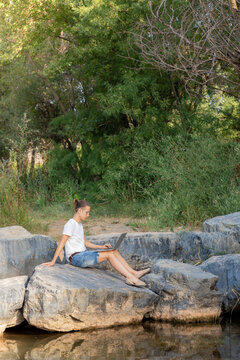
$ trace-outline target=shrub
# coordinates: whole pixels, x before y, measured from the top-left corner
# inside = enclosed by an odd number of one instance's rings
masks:
[[[1,165],[0,172],[0,218],[1,226],[18,225],[28,228],[31,228],[31,219],[30,214],[27,203],[25,191],[17,175],[13,169],[9,167]]]
[[[106,197],[114,199],[118,198],[127,201],[144,202],[145,206],[140,207],[137,215],[154,217],[159,226],[172,226],[178,224],[196,224],[209,217],[226,213],[238,211],[240,200],[239,178],[236,171],[236,167],[239,161],[240,150],[238,144],[232,140],[227,142],[220,141],[212,136],[201,136],[185,137],[181,136],[175,137],[162,137],[146,141],[139,139],[135,140],[130,152],[125,151],[120,161],[109,168],[103,178],[102,189]]]

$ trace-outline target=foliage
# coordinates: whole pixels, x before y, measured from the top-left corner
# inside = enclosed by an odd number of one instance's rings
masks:
[[[23,210],[27,202],[36,208],[43,209],[59,202],[70,204],[73,197],[87,198],[93,203],[109,203],[116,210],[124,204],[130,203],[129,209],[140,216],[145,216],[146,212],[156,220],[159,226],[177,223],[196,223],[205,217],[236,209],[238,196],[238,180],[234,174],[234,167],[237,163],[238,148],[235,141],[239,134],[239,101],[219,92],[214,95],[203,86],[193,86],[197,98],[187,93],[182,73],[163,71],[156,67],[144,64],[133,42],[133,34],[141,34],[141,25],[150,14],[148,3],[142,0],[88,0],[77,2],[73,0],[19,0],[7,2],[0,0],[0,158],[3,162],[11,160],[15,175],[10,175],[9,186],[17,189],[11,192],[21,198]],[[39,151],[44,157],[44,163],[40,165],[28,162],[28,152]],[[233,72],[221,69],[221,76],[233,78]],[[170,5],[177,3],[186,6],[186,1],[176,2],[171,0]],[[175,13],[181,11],[180,7],[175,6]],[[159,3],[152,0],[153,9]],[[227,195],[227,181],[231,184]],[[10,196],[7,189],[3,196]],[[173,64],[175,59],[172,52]]]
[[[175,101],[167,75],[156,76],[156,72],[142,67],[131,48],[130,41],[130,33],[136,22],[142,19],[148,11],[147,3],[143,1],[92,1],[77,3],[69,0],[61,1],[19,1],[5,5],[5,9],[2,13],[2,27],[0,33],[2,52],[2,84],[3,90],[2,105],[5,110],[5,123],[12,123],[12,117],[20,118],[25,112],[40,131],[42,139],[49,140],[61,145],[73,152],[77,152],[77,143],[81,143],[82,152],[81,156],[82,166],[89,172],[87,164],[95,145],[97,152],[104,136],[117,133],[123,129],[135,127],[145,121],[153,122],[158,120],[160,126],[164,126],[165,118],[161,114],[160,102],[165,102],[165,110],[170,109]],[[21,81],[17,88],[12,80],[20,77]],[[41,144],[41,138],[35,137],[37,142]],[[17,30],[21,28],[21,36]]]
[[[189,1],[171,0],[160,0],[157,5],[150,0],[150,9],[151,13],[144,22],[139,22],[138,30],[135,34],[135,43],[141,54],[143,62],[150,64],[158,70],[164,70],[171,74],[181,75],[184,80],[189,93],[194,93],[201,96],[204,89],[208,88],[212,91],[221,89],[222,91],[232,95],[239,99],[239,88],[240,84],[239,77],[239,51],[240,43],[239,38],[240,20],[237,1],[221,0],[215,1],[207,0],[193,0]]]
[[[15,171],[10,168],[5,168],[1,167],[0,180],[0,216],[1,226],[15,225],[17,224],[26,228],[30,228],[32,222],[29,211],[25,191],[22,185],[20,180],[17,176]]]
[[[102,189],[105,197],[112,201],[117,198],[123,199],[123,203],[140,202],[145,205],[138,206],[138,216],[152,216],[159,226],[172,226],[176,224],[195,224],[209,217],[238,210],[240,195],[239,187],[240,183],[239,175],[236,170],[239,165],[240,150],[238,144],[233,142],[222,142],[206,134],[202,136],[193,136],[189,138],[178,136],[174,138],[168,136],[148,141],[136,138],[131,149],[127,151],[127,146],[124,147],[124,155],[120,161],[110,167],[103,178]]]

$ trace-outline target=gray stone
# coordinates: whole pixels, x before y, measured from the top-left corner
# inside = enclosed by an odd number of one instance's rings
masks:
[[[238,241],[239,243],[240,241],[240,212],[236,212],[234,213],[215,217],[211,219],[207,219],[203,224],[203,231],[208,232],[220,232],[234,235]]]
[[[223,303],[222,310],[227,313],[236,310],[234,311],[240,310],[240,254],[234,254],[236,255],[228,254],[230,255],[218,256],[214,256],[209,259],[203,263],[198,267],[203,270],[209,272],[219,277],[216,287],[217,290],[222,292],[223,296]]]
[[[137,323],[141,322],[145,314],[153,309],[153,303],[157,295],[145,288],[138,288],[126,285],[122,278],[117,275],[103,270],[95,269],[82,269],[68,265],[57,265],[50,267],[41,265],[36,268],[29,282],[26,293],[24,309],[24,317],[30,324],[39,328],[52,331],[60,331],[64,332],[68,331],[95,328],[102,328],[116,325]]]
[[[0,227],[0,240],[6,238],[17,239],[20,237],[28,237],[32,236],[32,234],[24,228],[22,226],[14,225],[16,226]]]
[[[153,266],[150,273],[142,279],[148,284],[148,288],[160,296],[153,312],[148,315],[155,320],[169,321],[186,322],[214,321],[220,316],[221,310],[221,306],[222,294],[214,289],[218,278],[212,274],[205,272],[193,265],[180,263],[170,260],[158,260]]]
[[[182,232],[178,233],[170,232],[166,233],[159,232],[151,233],[129,233],[123,241],[118,250],[131,266],[137,269],[144,267],[152,266],[157,259],[170,259],[182,262],[187,262],[192,263],[205,260],[210,256],[223,254],[240,252],[240,245],[234,236],[218,232],[219,233],[191,232]],[[97,244],[102,244],[108,242],[114,245],[120,234],[104,234],[106,235],[88,236],[87,239]],[[105,263],[99,267],[109,268]]]
[[[147,267],[152,265],[156,259],[161,258],[172,258],[176,248],[176,244],[179,240],[178,234],[169,232],[169,233],[153,233],[128,233],[126,237],[121,244],[119,248],[119,251],[126,261],[132,266],[137,269],[141,269],[143,266]],[[98,244],[110,243],[113,246],[120,235],[121,234],[103,234],[105,235],[88,236],[87,239],[92,242]]]
[[[12,226],[8,227],[0,228],[0,279],[23,275],[31,275],[35,267],[43,262],[50,261],[52,258],[57,246],[56,242],[51,237],[40,235],[33,235],[20,226]]]
[[[213,255],[221,255],[229,253],[240,253],[240,245],[236,238],[233,234],[230,234],[218,232],[211,233],[203,232],[195,232],[183,232],[179,233],[180,239],[178,249],[180,255],[176,260],[182,261],[193,262],[197,260],[205,260],[209,257]]]
[[[26,276],[21,276],[12,278],[5,279],[1,279],[0,282],[0,332],[2,333],[6,328],[15,326],[19,324],[24,321],[23,315],[22,314],[22,310],[25,292],[25,287],[28,277]]]

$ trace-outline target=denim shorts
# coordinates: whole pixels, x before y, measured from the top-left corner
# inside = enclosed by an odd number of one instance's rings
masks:
[[[97,251],[89,251],[87,250],[76,254],[72,257],[71,264],[71,265],[84,268],[86,267],[90,267],[95,266],[100,262],[98,262],[99,252]]]

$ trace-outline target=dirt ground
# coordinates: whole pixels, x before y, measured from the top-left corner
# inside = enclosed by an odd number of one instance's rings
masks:
[[[133,219],[125,217],[96,217],[98,218],[92,217],[94,218],[89,218],[83,223],[85,235],[94,235],[112,233],[121,233],[126,232],[130,233],[137,232],[146,232],[150,231],[147,226],[144,225],[143,220]],[[52,237],[58,242],[61,237],[63,228],[65,224],[70,218],[65,218],[55,219],[50,222],[44,222],[47,223],[47,227],[46,231],[41,231],[41,233]],[[176,232],[184,230],[187,231],[201,231],[201,227],[192,228],[180,226],[173,229]],[[160,229],[155,231],[169,232],[169,229]]]
[[[93,235],[111,233],[133,232],[137,232],[144,231],[142,228],[133,226],[130,226],[132,220],[128,218],[118,218],[104,217],[102,218],[92,218],[87,219],[84,223],[84,230],[86,235]],[[61,219],[55,220],[50,224],[48,225],[48,229],[43,234],[53,237],[56,241],[60,241],[61,236],[64,225],[69,219]]]

